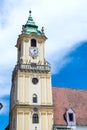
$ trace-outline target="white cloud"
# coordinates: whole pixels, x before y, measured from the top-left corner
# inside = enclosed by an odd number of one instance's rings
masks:
[[[10,86],[11,82],[10,84],[11,81],[11,73],[10,76],[6,74],[5,75],[5,71],[3,75],[2,73],[0,76],[0,98],[5,97],[3,96],[8,96],[10,93],[11,84]]]
[[[87,6],[87,0],[38,0],[18,0],[20,1],[16,0],[15,1],[11,0],[4,0],[4,3],[1,9],[0,18],[1,23],[0,24],[0,68],[2,72],[7,69],[15,65],[16,63],[16,48],[14,47],[16,43],[18,35],[22,32],[21,31],[22,25],[26,23],[29,14],[28,13],[29,9],[31,9],[33,13],[32,14],[34,20],[39,27],[39,29],[43,26],[45,27],[45,31],[48,38],[47,42],[46,43],[46,56],[49,61],[52,65],[53,71],[53,73],[58,72],[69,62],[71,61],[71,59],[67,59],[66,55],[74,48],[82,41],[87,40],[87,14],[86,16],[87,9],[86,4]],[[9,93],[9,90],[5,89],[1,96],[6,95]],[[3,83],[4,85],[4,81],[2,79]],[[0,92],[2,88],[1,86],[0,90]],[[4,77],[7,78],[7,76]],[[1,78],[1,73],[0,76]]]
[[[0,98],[6,96],[8,96],[10,93],[10,87],[6,85],[5,87],[0,87]]]

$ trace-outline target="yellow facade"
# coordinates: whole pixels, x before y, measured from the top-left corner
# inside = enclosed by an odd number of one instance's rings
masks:
[[[53,124],[53,106],[52,97],[51,78],[51,69],[49,65],[47,63],[45,57],[45,47],[44,49],[45,40],[47,39],[46,36],[39,36],[35,33],[31,32],[33,33],[27,34],[20,34],[16,44],[18,55],[17,60],[17,64],[14,69],[12,77],[11,97],[10,119],[10,130],[52,130]],[[32,42],[33,41],[34,46],[33,48],[31,42]],[[39,51],[34,53],[33,55],[34,51]],[[36,49],[38,50],[33,50]],[[38,53],[37,55],[35,54]]]

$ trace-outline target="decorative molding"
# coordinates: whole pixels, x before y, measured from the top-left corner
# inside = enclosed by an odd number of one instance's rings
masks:
[[[29,39],[28,38],[24,38],[24,42],[28,43],[29,41]]]

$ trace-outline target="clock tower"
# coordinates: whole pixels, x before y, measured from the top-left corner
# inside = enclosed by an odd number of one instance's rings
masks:
[[[52,130],[53,124],[53,109],[52,96],[51,77],[51,68],[45,58],[45,42],[47,38],[44,33],[44,31],[43,26],[41,31],[38,30],[38,27],[33,20],[32,16],[31,15],[31,11],[29,11],[29,16],[27,21],[25,25],[22,26],[22,33],[19,35],[16,46],[17,50],[17,63],[13,71],[12,78],[12,83],[11,92],[10,97],[11,95],[10,108],[10,121],[9,130]]]

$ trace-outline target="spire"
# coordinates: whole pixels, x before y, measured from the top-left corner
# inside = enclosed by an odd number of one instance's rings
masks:
[[[42,36],[40,35],[44,35],[43,32],[39,31],[38,28],[38,27],[35,23],[31,15],[32,11],[30,9],[29,11],[29,16],[27,21],[25,25],[22,26],[22,33],[24,34],[37,33],[35,34]]]
[[[31,15],[32,11],[30,9],[29,14],[29,16],[26,24],[24,25],[29,25],[39,27],[37,26],[36,26],[34,21]]]

